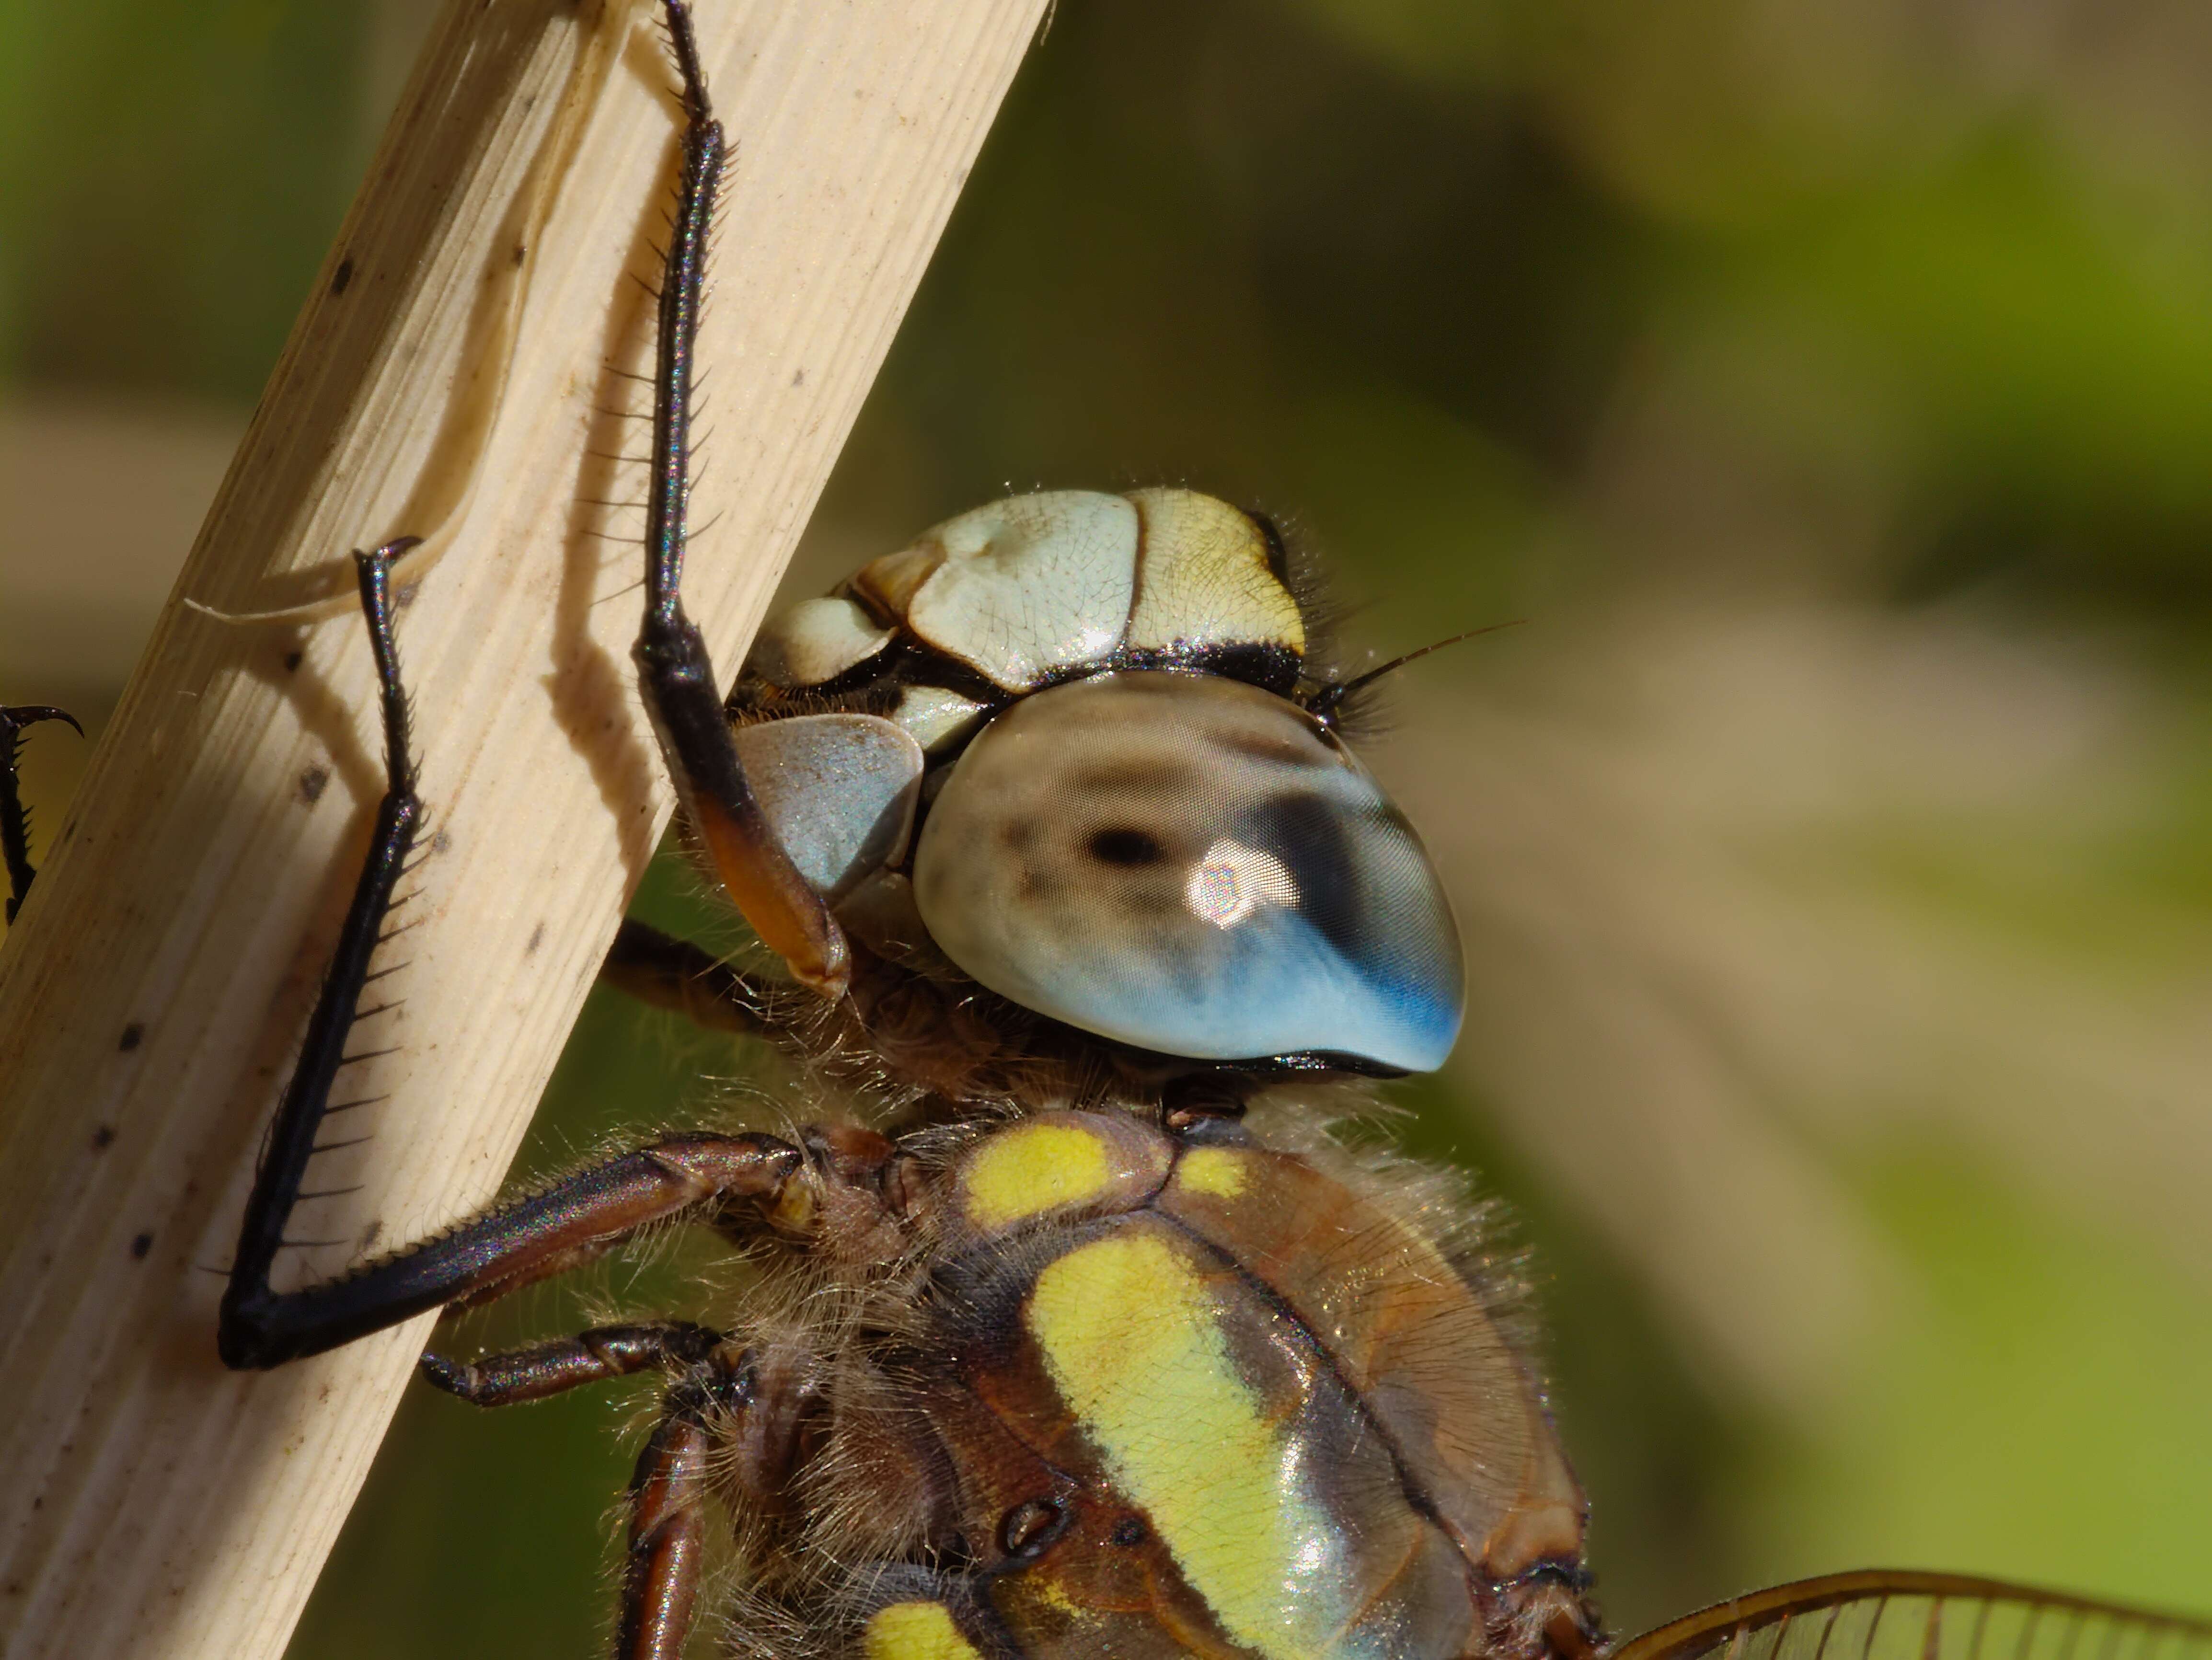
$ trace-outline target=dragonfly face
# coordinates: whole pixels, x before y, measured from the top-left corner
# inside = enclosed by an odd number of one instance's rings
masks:
[[[1192,490],[1152,489],[1121,496],[1071,491],[1012,498],[951,520],[768,626],[730,700],[739,747],[786,848],[874,955],[963,976],[1024,1010],[1141,1051],[1218,1062],[1285,1060],[1372,1072],[1424,1071],[1442,1063],[1459,1025],[1462,975],[1455,933],[1438,883],[1415,834],[1329,727],[1299,701],[1323,687],[1306,669],[1307,630],[1269,527],[1250,515]]]
[[[1461,967],[1450,916],[1419,842],[1356,761],[1313,719],[1265,691],[1234,681],[1160,671],[1109,673],[1036,694],[982,731],[954,767],[917,847],[914,875],[917,911],[933,939],[969,974],[1016,1001],[1099,1035],[1167,1053],[1225,1061],[1294,1054],[1396,1071],[1431,1070],[1448,1055],[1461,1018]]]

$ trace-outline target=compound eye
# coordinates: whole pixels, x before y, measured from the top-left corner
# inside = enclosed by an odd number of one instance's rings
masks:
[[[1385,1068],[1418,1072],[1442,1064],[1459,1027],[1463,979],[1456,936],[1440,886],[1417,837],[1371,779],[1328,733],[1291,703],[1245,684],[1203,675],[1147,671],[1105,674],[1030,696],[996,717],[963,753],[926,819],[913,867],[916,903],[936,944],[964,973],[1016,1002],[1083,1029],[1155,1051],[1200,1059],[1244,1060],[1312,1052],[1346,1055]]]

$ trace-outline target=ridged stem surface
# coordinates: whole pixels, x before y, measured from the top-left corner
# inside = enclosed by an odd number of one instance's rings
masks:
[[[215,1358],[215,1311],[256,1157],[349,897],[382,781],[368,642],[353,606],[349,550],[410,532],[428,538],[398,624],[428,823],[392,995],[372,1046],[397,1051],[359,1072],[358,1147],[322,1156],[309,1187],[360,1190],[301,1205],[295,1233],[338,1243],[296,1256],[319,1273],[459,1217],[495,1193],[669,810],[669,793],[631,682],[642,520],[642,469],[645,397],[654,283],[680,131],[671,68],[650,11],[627,0],[453,0],[443,15],[0,964],[0,1645],[7,1656],[252,1660],[280,1653],[412,1369],[427,1321],[263,1376],[228,1374]],[[726,180],[702,332],[703,447],[685,598],[726,671],[736,665],[849,428],[1042,9],[1042,0],[700,1],[702,50],[737,156]],[[291,611],[293,622],[224,623],[185,599],[231,613]]]

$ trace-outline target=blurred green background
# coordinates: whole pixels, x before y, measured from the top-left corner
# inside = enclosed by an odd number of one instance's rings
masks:
[[[1468,937],[1469,1031],[1448,1074],[1402,1090],[1409,1140],[1509,1198],[1534,1257],[1561,1425],[1589,1488],[1606,1608],[1628,1628],[1750,1584],[1869,1562],[1980,1571],[2212,1610],[2212,10],[2176,0],[1066,0],[1006,106],[807,539],[794,593],[1007,489],[1186,481],[1273,510],[1328,563],[1348,662],[1509,617],[1528,623],[1407,672],[1370,755],[1435,848]],[[111,708],[405,74],[428,4],[0,3],[0,696]],[[610,1597],[608,1507],[627,1474],[636,1396],[488,1414],[412,1394],[294,1645],[298,1657],[599,1652]],[[523,1164],[543,1171],[613,1131],[694,1110],[759,1062],[599,998],[574,1039]],[[592,1305],[684,1299],[681,1263],[657,1262],[477,1325],[459,1341],[558,1328]],[[82,752],[52,733],[33,745],[33,792],[52,817]],[[659,873],[644,904],[670,920],[692,906],[680,873]]]

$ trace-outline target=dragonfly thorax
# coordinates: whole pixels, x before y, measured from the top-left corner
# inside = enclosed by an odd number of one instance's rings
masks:
[[[1042,1114],[984,1134],[937,1171],[932,1185],[933,1248],[896,1354],[898,1426],[856,1426],[865,1437],[911,1438],[896,1464],[921,1476],[906,1495],[921,1515],[886,1518],[961,1566],[864,1573],[855,1648],[872,1660],[1201,1653],[1431,1660],[1507,1651],[1490,1633],[1581,1576],[1583,1505],[1535,1389],[1480,1286],[1462,1274],[1382,1184],[1242,1133],[1193,1145],[1123,1114]]]

